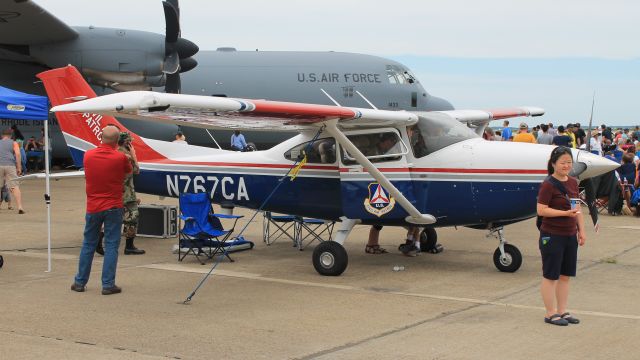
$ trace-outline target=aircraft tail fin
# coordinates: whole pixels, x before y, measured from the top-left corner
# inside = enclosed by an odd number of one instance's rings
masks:
[[[102,129],[108,125],[115,125],[122,131],[130,131],[113,116],[85,113],[57,112],[56,116],[74,161],[74,166],[83,167],[83,158],[86,151],[96,147],[101,143]],[[55,106],[96,97],[95,93],[75,67],[70,65],[65,67],[50,70],[37,74],[38,78],[42,80],[51,103]],[[151,158],[156,158],[160,155],[145,144],[139,136],[130,132],[139,161]]]

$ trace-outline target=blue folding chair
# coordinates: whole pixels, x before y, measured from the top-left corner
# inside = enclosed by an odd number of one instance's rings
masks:
[[[205,264],[199,257],[205,255],[209,260],[218,254],[224,254],[232,263],[234,260],[229,255],[228,251],[225,252],[225,247],[237,246],[245,244],[250,244],[252,248],[254,244],[241,237],[236,237],[230,241],[228,241],[234,230],[238,220],[244,216],[232,215],[214,214],[212,210],[212,205],[209,197],[207,193],[184,193],[179,196],[180,212],[180,219],[184,222],[184,226],[179,230],[178,259],[180,262],[189,254],[193,254],[201,264]],[[230,219],[234,220],[230,229],[224,229],[220,219]],[[182,249],[187,249],[183,256]]]
[[[297,220],[296,216],[290,215],[274,215],[268,211],[263,212],[264,217],[263,222],[263,241],[268,245],[272,244],[281,237],[288,238],[293,242],[293,246],[297,246]]]

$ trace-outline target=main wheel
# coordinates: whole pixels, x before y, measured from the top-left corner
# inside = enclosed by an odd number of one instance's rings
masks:
[[[435,229],[433,228],[425,228],[420,234],[420,245],[421,251],[427,251],[431,249],[436,248],[435,247],[437,243],[437,233]]]
[[[517,271],[520,267],[522,263],[522,257],[521,253],[518,248],[510,244],[505,244],[504,246],[505,256],[504,260],[501,256],[501,253],[499,248],[496,249],[493,256],[493,260],[496,267],[499,271],[512,273]]]
[[[327,276],[339,276],[344,272],[348,264],[348,259],[347,252],[341,244],[333,241],[324,241],[315,248],[312,256],[314,267],[319,274]]]

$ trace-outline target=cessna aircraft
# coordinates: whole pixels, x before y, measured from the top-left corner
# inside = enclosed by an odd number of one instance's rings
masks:
[[[454,109],[448,101],[428,94],[406,66],[391,60],[369,55],[334,52],[302,52],[240,51],[227,47],[212,51],[200,51],[195,44],[181,36],[178,0],[169,0],[162,3],[165,15],[166,33],[160,34],[126,29],[68,26],[32,1],[8,1],[0,5],[0,85],[20,91],[37,94],[43,93],[42,85],[34,83],[36,73],[70,64],[76,66],[98,94],[104,94],[116,91],[162,89],[170,93],[184,93],[209,96],[252,98],[322,104],[333,104],[329,97],[338,98],[343,106],[368,107],[360,92],[379,109],[422,111]],[[124,120],[130,129],[146,137],[165,140],[170,140],[179,128],[175,125],[150,126]],[[287,132],[254,132],[246,134],[248,139],[263,150],[296,134]],[[200,129],[181,128],[190,143],[211,146],[213,141],[208,134]],[[69,157],[65,147],[56,145],[64,142],[53,120],[54,157]],[[26,121],[19,124],[26,136],[40,133],[39,125]],[[215,132],[216,140],[225,145],[229,142],[230,132]],[[9,120],[0,120],[0,126],[9,126]]]
[[[546,175],[546,164],[553,147],[545,145],[485,141],[458,120],[485,122],[509,117],[542,115],[544,111],[538,108],[516,108],[491,111],[467,110],[414,112],[174,94],[138,91],[97,96],[75,68],[68,66],[39,74],[53,105],[66,141],[76,160],[80,163],[84,152],[100,144],[101,128],[110,123],[125,128],[113,116],[164,123],[183,124],[215,129],[249,128],[268,131],[287,128],[301,133],[268,150],[244,153],[147,139],[133,134],[133,142],[141,170],[136,179],[136,190],[143,193],[175,197],[184,192],[208,192],[213,201],[226,207],[238,206],[256,209],[260,207],[281,178],[302,159],[305,165],[300,168],[295,181],[285,181],[263,210],[336,221],[340,221],[340,228],[331,241],[322,242],[313,251],[313,265],[322,275],[340,275],[347,267],[347,253],[342,245],[356,223],[401,226],[412,224],[427,228],[425,237],[435,237],[435,227],[462,226],[490,230],[500,241],[494,255],[494,263],[500,271],[514,272],[521,266],[522,257],[517,247],[506,243],[502,227],[535,216],[538,187]],[[618,164],[587,152],[572,150],[578,178],[586,179],[614,169]],[[500,154],[500,161],[495,161],[496,154]]]

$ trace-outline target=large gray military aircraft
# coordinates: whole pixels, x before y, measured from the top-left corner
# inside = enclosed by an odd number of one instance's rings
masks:
[[[44,94],[42,84],[34,83],[36,74],[47,69],[73,64],[99,94],[120,91],[160,88],[167,92],[325,104],[338,104],[351,107],[374,107],[379,109],[425,111],[454,109],[448,101],[428,94],[408,68],[400,63],[380,57],[352,53],[330,52],[294,52],[240,51],[227,47],[211,51],[199,51],[198,46],[181,36],[178,0],[163,1],[166,29],[165,34],[123,29],[69,26],[30,0],[4,0],[0,5],[0,85],[24,92]],[[169,140],[178,129],[172,125],[150,127],[140,123],[125,121],[128,128],[146,137],[164,140]],[[262,149],[294,134],[284,133],[280,134],[253,132],[244,135]],[[210,146],[214,143],[210,135],[200,129],[182,127],[190,143]],[[61,135],[53,122],[54,157],[69,157]],[[25,134],[39,133],[38,125],[23,121],[18,124]],[[222,146],[228,146],[230,133],[216,132],[215,137]],[[10,120],[0,120],[0,127],[8,126]]]

